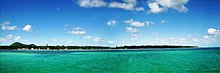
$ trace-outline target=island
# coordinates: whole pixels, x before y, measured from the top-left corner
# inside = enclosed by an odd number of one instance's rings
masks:
[[[130,46],[117,46],[113,47],[105,46],[63,46],[65,45],[59,46],[60,45],[54,46],[48,46],[48,44],[47,44],[44,46],[38,46],[34,44],[25,44],[18,42],[14,42],[14,43],[8,46],[0,46],[0,50],[111,50],[126,49],[150,49],[165,48],[198,48],[198,46],[185,46],[169,45],[142,45],[138,46],[134,45]]]

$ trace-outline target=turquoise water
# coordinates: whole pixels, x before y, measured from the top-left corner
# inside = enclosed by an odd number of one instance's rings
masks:
[[[212,49],[214,50],[187,50],[153,51],[141,51],[107,52],[74,52],[52,51],[48,51],[42,52],[38,51],[14,52],[10,51],[12,52],[1,51],[0,54],[0,73],[56,73],[140,73],[153,72],[151,73],[160,72],[165,72],[163,73],[172,72],[192,72],[190,73],[199,72],[220,72],[220,50]]]

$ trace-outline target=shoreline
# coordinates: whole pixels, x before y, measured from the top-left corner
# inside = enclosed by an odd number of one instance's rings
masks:
[[[38,50],[40,49],[33,50],[29,49],[22,49],[8,50],[0,50],[0,52],[8,51],[12,51],[13,53],[13,51],[17,52],[22,51],[20,52],[25,51],[29,52],[27,51],[35,52],[33,51],[38,52],[57,52],[55,51],[60,52],[58,51],[63,52],[118,52],[133,51],[176,51],[180,50],[178,51],[185,50],[204,50],[219,49],[220,51],[220,47],[214,47],[210,49],[209,47],[209,49],[205,48],[154,48],[140,49],[65,49],[67,50],[63,49],[58,49],[52,50],[42,49]]]

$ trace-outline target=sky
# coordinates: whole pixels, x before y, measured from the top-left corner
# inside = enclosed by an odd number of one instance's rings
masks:
[[[83,46],[87,45],[94,46],[112,46],[135,45],[191,45],[205,47],[220,47],[220,1],[218,0],[0,0],[0,45],[9,45],[15,42],[21,42],[26,44],[47,45],[76,45]]]

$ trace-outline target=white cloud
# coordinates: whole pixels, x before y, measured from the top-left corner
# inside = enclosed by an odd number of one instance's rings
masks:
[[[133,10],[134,9],[134,5],[133,4],[121,3],[115,2],[113,2],[109,4],[109,7],[112,8],[118,8],[128,10]]]
[[[32,26],[30,25],[25,25],[22,30],[28,32],[32,31]]]
[[[166,23],[169,21],[165,19],[163,21],[162,19],[160,23],[163,23],[161,24]]]
[[[148,26],[154,24],[152,21],[145,21],[145,24]]]
[[[123,0],[120,2],[116,1],[112,1],[108,3],[103,0],[79,0],[76,2],[80,5],[79,6],[87,8],[98,7],[102,7],[117,8],[127,10],[133,10],[140,11],[144,11],[144,8],[142,7],[136,7],[137,1],[138,0]]]
[[[209,33],[207,34],[216,35],[220,35],[220,30],[212,28],[209,28],[207,32]]]
[[[6,38],[12,38],[14,36],[11,34],[7,35],[6,34]]]
[[[4,37],[0,37],[0,43],[10,43],[21,40],[21,36],[17,36],[10,34],[11,35],[7,35]]]
[[[139,7],[134,10],[138,11],[142,11],[146,10],[142,7]]]
[[[9,26],[3,25],[2,28],[2,30],[13,30],[17,29],[17,26]]]
[[[73,28],[73,30],[70,30],[66,32],[69,34],[76,35],[80,35],[88,33],[86,31],[79,27],[75,27],[77,28]]]
[[[140,22],[136,21],[133,22],[129,25],[139,27],[145,26],[145,23]]]
[[[98,7],[102,7],[117,8],[127,10],[133,10],[140,11],[144,11],[144,8],[142,7],[137,7],[137,2],[138,4],[137,0],[123,0],[119,2],[117,1],[112,1],[108,3],[103,0],[78,0],[77,2],[79,6],[87,8]],[[168,9],[172,9],[176,10],[180,12],[187,12],[188,10],[188,8],[184,6],[184,5],[188,3],[188,0],[151,0],[153,1],[148,1],[148,5],[150,9],[149,11],[152,13],[159,13],[167,10]]]
[[[111,44],[115,43],[112,41],[107,41],[107,43]]]
[[[150,7],[150,12],[155,13],[159,13],[165,11],[167,9],[159,7],[158,3],[156,2],[150,2],[149,4],[148,2],[149,9]]]
[[[116,25],[117,21],[115,20],[111,20],[107,22],[107,25],[112,26]]]
[[[123,0],[123,2],[118,2],[112,1],[114,2],[109,3],[109,7],[112,8],[118,8],[126,10],[134,10],[135,8],[134,7],[136,6],[137,2],[137,0]]]
[[[104,43],[108,43],[110,42],[105,40],[105,39],[98,37],[88,36],[86,36],[82,38],[86,39],[94,41],[92,42],[100,43],[100,42]]]
[[[125,20],[124,22],[131,25],[132,26],[140,27],[145,26],[145,23],[141,22],[135,21],[132,19],[128,20]]]
[[[104,40],[102,38],[96,37],[93,39],[95,42],[104,42]]]
[[[213,43],[216,41],[216,38],[210,35],[204,35],[204,37],[203,35],[201,39],[200,37],[200,42],[202,42],[207,44],[210,43],[208,44]]]
[[[78,0],[78,2],[79,6],[87,8],[96,7],[102,7],[107,5],[107,3],[102,0]]]
[[[184,12],[184,13],[188,11],[188,8],[184,6],[184,5],[188,3],[188,0],[155,0],[155,2],[148,2],[148,5],[150,9],[150,12],[155,13],[163,12],[164,11],[170,8],[171,9],[172,9],[176,10],[180,12]],[[160,6],[162,7],[159,7]]]
[[[71,31],[67,31],[67,33],[75,35],[79,35],[87,33],[85,32],[87,31],[77,30],[75,32],[75,30]]]
[[[155,23],[152,23],[154,22],[148,21],[143,22],[135,21],[132,19],[129,20],[125,20],[124,23],[129,24],[132,26],[138,27],[142,27],[146,25],[148,26]]]
[[[12,23],[9,21],[4,21],[4,22],[0,24],[2,26],[1,29],[4,30],[13,30],[17,29],[17,26],[13,25],[15,26],[10,26],[8,25]]]
[[[130,27],[126,27],[126,31],[130,33],[134,33],[138,32],[138,30],[134,28]]]
[[[187,2],[188,4],[188,0],[156,0],[156,2],[157,2],[164,7],[169,8],[171,8],[179,11],[180,12],[187,12],[188,10],[189,9],[184,6]]]

